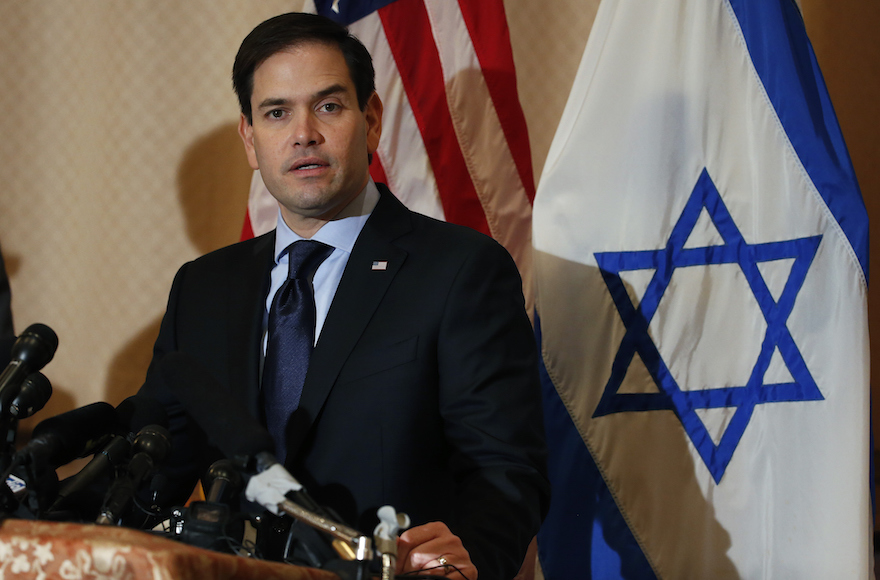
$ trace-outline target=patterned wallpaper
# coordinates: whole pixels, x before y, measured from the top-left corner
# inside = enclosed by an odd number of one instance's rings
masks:
[[[185,261],[239,239],[251,174],[237,134],[238,109],[230,79],[232,61],[242,38],[261,20],[302,5],[291,1],[174,0],[70,2],[66,0],[0,1],[0,6],[0,195],[0,241],[11,279],[16,332],[35,322],[45,322],[59,334],[60,346],[46,373],[56,389],[48,407],[37,418],[97,400],[117,403],[140,387],[175,270]]]

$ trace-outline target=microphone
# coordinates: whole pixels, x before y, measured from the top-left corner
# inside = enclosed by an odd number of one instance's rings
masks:
[[[6,413],[12,400],[17,396],[23,382],[27,376],[40,370],[51,361],[58,346],[58,337],[52,329],[43,324],[36,323],[29,326],[13,343],[10,353],[10,361],[0,376],[0,413]]]
[[[96,524],[112,525],[119,521],[139,487],[169,453],[171,446],[171,436],[167,429],[158,425],[148,425],[139,431],[133,442],[132,449],[135,453],[128,465],[127,473],[114,481],[107,493],[99,515],[96,520]]]
[[[97,402],[56,416],[43,421],[34,428],[32,439],[21,449],[14,454],[2,476],[4,482],[20,466],[25,465],[24,474],[20,473],[27,491],[29,509],[35,513],[41,512],[57,491],[58,481],[54,470],[78,457],[91,453],[96,445],[96,441],[112,431],[115,424],[115,413],[112,406],[103,402]]]
[[[232,551],[231,538],[237,543],[244,534],[244,519],[239,515],[233,515],[229,504],[235,500],[242,486],[242,478],[232,461],[224,458],[213,463],[206,474],[205,483],[210,490],[205,501],[197,501],[190,503],[186,509],[178,512],[170,527],[185,543],[215,550],[228,552]]]
[[[124,437],[115,434],[108,443],[77,473],[64,481],[54,501],[48,511],[55,511],[64,504],[67,498],[82,491],[92,483],[110,472],[125,461],[129,456],[132,444]]]
[[[103,476],[107,475],[129,458],[132,444],[138,432],[148,425],[157,425],[167,429],[168,420],[163,406],[156,400],[143,395],[134,395],[124,400],[115,408],[116,420],[115,434],[100,452],[96,453],[87,465],[76,474],[65,480],[50,511],[57,509],[69,497],[81,491]]]
[[[206,497],[206,501],[217,503],[229,503],[233,501],[243,486],[243,480],[241,475],[232,461],[226,459],[222,459],[213,463],[206,474],[206,481],[209,491]]]
[[[54,469],[88,453],[95,447],[96,441],[111,432],[115,426],[116,416],[114,408],[106,402],[97,402],[61,414],[42,421],[34,428],[32,439],[14,455],[13,463],[21,464],[27,462],[38,464],[47,464]]]
[[[30,417],[43,408],[51,397],[53,390],[50,382],[41,372],[35,372],[26,377],[17,396],[12,401],[10,405],[10,413],[14,418],[19,419]]]

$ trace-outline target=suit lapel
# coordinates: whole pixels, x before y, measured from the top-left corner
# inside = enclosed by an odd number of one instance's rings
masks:
[[[228,294],[231,319],[227,339],[228,365],[228,374],[232,391],[241,395],[254,417],[261,417],[259,390],[259,376],[264,304],[265,298],[268,292],[270,273],[274,260],[274,231],[257,238],[253,247],[253,256],[244,262],[242,269],[235,271],[242,279],[231,281]]]
[[[355,243],[311,359],[299,408],[293,416],[288,429],[288,458],[294,457],[321,409],[344,363],[362,334],[394,278],[406,259],[407,253],[393,244],[393,240],[408,232],[411,228],[408,210],[381,184],[376,184],[380,187],[381,198]],[[388,262],[384,269],[373,270],[373,261]]]

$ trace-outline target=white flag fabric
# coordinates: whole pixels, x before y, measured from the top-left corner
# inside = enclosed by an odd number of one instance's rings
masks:
[[[797,7],[792,0],[603,0],[537,190],[533,222],[538,336],[541,344],[553,500],[538,541],[542,566],[548,580],[575,578],[863,578],[872,577],[868,340],[867,329],[867,217],[850,161]]]

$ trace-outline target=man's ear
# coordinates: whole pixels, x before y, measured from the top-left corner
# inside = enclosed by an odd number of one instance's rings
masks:
[[[243,142],[250,167],[255,170],[259,169],[253,141],[253,126],[242,112],[240,119],[238,130],[240,136]]]
[[[367,141],[368,153],[373,154],[378,147],[382,129],[382,120],[383,106],[378,94],[374,92],[369,99],[364,111],[367,133]]]

